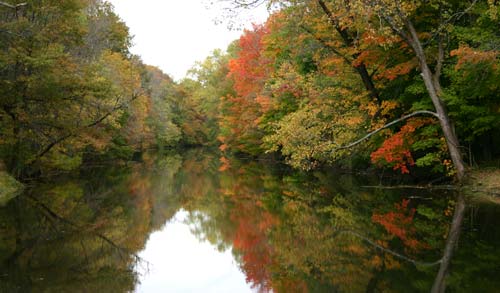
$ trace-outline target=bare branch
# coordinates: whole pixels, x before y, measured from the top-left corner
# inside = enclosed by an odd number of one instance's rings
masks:
[[[382,189],[393,190],[406,189],[429,190],[439,190],[458,191],[464,194],[472,193],[476,195],[479,194],[491,196],[496,197],[500,197],[500,192],[496,192],[495,190],[491,190],[487,188],[472,188],[467,185],[463,186],[455,185],[433,185],[429,184],[427,185],[402,185],[388,186],[384,185],[364,186],[360,186],[361,188],[374,189]]]
[[[19,8],[27,5],[27,3],[25,3],[27,2],[21,3],[14,5],[1,1],[0,2],[0,6],[3,6],[8,8],[17,10]]]
[[[433,190],[452,190],[454,191],[459,190],[459,187],[455,185],[399,185],[391,186],[379,185],[376,185],[372,186],[361,186],[361,188],[385,189],[412,189]]]
[[[96,120],[76,130],[61,136],[53,141],[49,144],[39,153],[30,161],[26,165],[31,165],[37,161],[51,150],[53,147],[67,139],[71,137],[76,136],[85,128],[91,128],[101,123],[110,116],[118,110],[122,109],[139,96],[140,95],[136,94],[129,100],[121,104],[114,107],[105,114]]]
[[[439,117],[437,113],[430,111],[424,110],[420,110],[404,116],[389,123],[369,133],[363,137],[347,145],[336,148],[331,152],[333,152],[344,149],[347,149],[353,147],[362,142],[366,140],[372,136],[376,134],[382,130],[392,126],[400,122],[408,119],[418,115],[431,115],[439,119]]]
[[[232,1],[237,5],[238,8],[251,8],[259,6],[266,2],[266,0],[254,0],[250,1],[240,0],[236,0]]]

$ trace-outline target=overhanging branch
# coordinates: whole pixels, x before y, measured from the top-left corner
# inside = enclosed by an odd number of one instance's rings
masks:
[[[77,136],[80,132],[86,128],[91,128],[101,123],[114,113],[117,111],[122,109],[138,97],[140,95],[135,94],[131,99],[121,104],[117,105],[105,114],[96,120],[81,127],[72,132],[65,134],[58,138],[54,140],[49,144],[39,153],[30,161],[26,165],[32,165],[51,150],[55,146],[62,142],[71,137]]]
[[[13,5],[2,1],[0,1],[0,6],[6,7],[8,8],[17,10],[19,8],[27,5],[27,3],[26,2]]]
[[[48,214],[45,215],[51,220],[50,218],[56,219],[62,223],[71,227],[77,231],[82,232],[86,232],[100,239],[114,248],[119,252],[120,256],[124,253],[133,257],[136,263],[145,263],[149,268],[149,263],[134,252],[126,248],[119,245],[105,235],[94,230],[78,224],[60,215],[53,210],[49,207],[39,200],[32,196],[28,195],[28,198],[44,211]]]
[[[420,110],[404,116],[389,123],[369,133],[363,137],[347,145],[336,148],[331,152],[333,152],[344,149],[347,149],[353,147],[362,142],[381,131],[396,124],[400,122],[419,115],[431,115],[439,119],[439,117],[437,113],[430,111],[424,110]]]

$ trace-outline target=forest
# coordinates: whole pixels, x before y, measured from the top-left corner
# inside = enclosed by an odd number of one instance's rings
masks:
[[[205,99],[197,104],[201,112],[217,121],[219,147],[222,152],[237,152],[258,156],[264,153],[277,155],[295,168],[307,170],[329,166],[364,169],[388,169],[405,174],[414,173],[416,177],[447,176],[462,181],[471,167],[498,159],[499,127],[499,63],[498,3],[491,1],[404,1],[319,1],[238,1],[234,9],[248,8],[265,2],[276,10],[266,22],[248,30],[224,52],[216,52],[194,68],[191,74],[197,87],[191,99],[213,96],[212,102]]]
[[[242,31],[239,39],[196,62],[183,79],[176,80],[131,52],[134,40],[126,24],[106,0],[0,0],[0,291],[11,292],[131,292],[147,279],[140,267],[161,258],[161,253],[146,261],[141,257],[154,233],[159,234],[182,212],[192,235],[218,253],[230,252],[232,263],[249,289],[265,292],[476,292],[498,291],[500,229],[500,39],[500,2],[495,0],[216,0],[206,2],[223,6],[225,23],[234,25],[242,11],[266,5],[269,18]],[[176,269],[182,266],[169,259],[169,265]]]
[[[449,0],[415,1],[358,0],[346,1],[222,1],[230,10],[249,9],[257,5],[268,5],[271,13],[267,21],[247,30],[225,50],[216,50],[203,61],[198,61],[185,79],[177,82],[157,68],[143,63],[139,57],[130,53],[132,38],[126,25],[113,10],[112,4],[99,0],[32,0],[24,2],[0,3],[0,168],[4,175],[21,181],[46,175],[70,171],[95,162],[127,162],[146,150],[172,148],[184,149],[197,146],[214,147],[220,150],[222,164],[228,154],[283,161],[294,168],[307,171],[329,167],[360,170],[382,171],[418,180],[441,178],[463,182],[471,168],[498,165],[500,136],[500,114],[499,3],[490,0],[458,1]]]

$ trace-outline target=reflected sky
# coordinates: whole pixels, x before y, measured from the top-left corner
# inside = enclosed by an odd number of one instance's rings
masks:
[[[138,255],[149,263],[149,272],[144,268],[139,268],[140,280],[136,287],[136,292],[252,292],[250,285],[246,283],[245,276],[239,268],[229,249],[222,253],[208,242],[200,242],[191,232],[192,227],[186,221],[188,214],[185,210],[180,210],[171,221],[167,223],[163,229],[150,235],[144,250]]]

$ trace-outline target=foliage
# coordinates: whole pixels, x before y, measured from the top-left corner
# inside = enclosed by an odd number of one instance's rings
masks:
[[[22,195],[10,201],[6,207],[0,207],[0,218],[3,224],[0,228],[0,271],[3,276],[0,286],[0,291],[31,291],[62,292],[87,290],[98,291],[115,291],[122,292],[134,290],[139,277],[139,268],[147,266],[144,260],[137,258],[137,253],[143,249],[149,234],[162,227],[175,213],[179,206],[174,188],[173,179],[178,170],[181,158],[176,155],[165,155],[158,157],[154,154],[143,155],[142,163],[132,166],[115,168],[111,165],[83,170],[79,176],[62,175],[46,178],[44,182],[38,182],[27,187]],[[22,212],[18,213],[17,206]]]
[[[179,132],[171,119],[164,117],[160,119],[157,113],[170,106],[157,103],[168,94],[154,89],[155,98],[150,95],[152,87],[163,87],[174,82],[163,75],[164,84],[149,84],[142,62],[127,51],[132,41],[128,29],[115,13],[109,3],[101,1],[66,0],[62,1],[27,1],[25,5],[14,10],[2,5],[0,28],[0,96],[0,158],[6,163],[8,170],[16,176],[45,172],[51,169],[75,169],[90,156],[115,152],[124,154],[119,149],[124,147],[139,151],[151,147],[159,135],[162,145],[168,145],[178,140]],[[115,144],[116,140],[124,143]]]
[[[255,155],[262,151],[259,146],[262,135],[258,128],[260,116],[268,109],[269,97],[264,93],[263,88],[270,71],[270,65],[272,61],[263,52],[265,36],[269,33],[266,25],[254,26],[252,31],[247,30],[240,38],[235,58],[229,59],[228,66],[229,71],[227,76],[233,83],[234,94],[221,97],[220,105],[221,113],[219,125],[221,129],[219,139],[223,145],[223,149],[229,147],[237,151],[246,152]]]
[[[340,165],[354,157],[405,173],[420,169],[448,175],[463,175],[462,145],[468,144],[469,156],[490,159],[499,154],[494,149],[498,132],[498,56],[498,19],[495,12],[499,6],[489,1],[476,1],[470,4],[453,1],[436,1],[431,4],[420,1],[413,3],[394,3],[390,1],[262,1],[228,1],[228,7],[232,12],[266,2],[274,11],[265,23],[243,33],[239,41],[231,46],[218,68],[227,68],[227,77],[217,71],[205,71],[198,77],[202,90],[208,91],[216,78],[220,84],[229,85],[229,90],[219,92],[218,127],[208,126],[217,133],[221,150],[248,153],[254,155],[273,152],[283,156],[294,167],[308,170],[327,164]],[[421,110],[439,112],[434,121],[429,119],[402,121],[391,128],[394,134],[387,130],[371,135],[361,147],[346,149],[342,147],[406,114]],[[192,107],[199,107],[200,101]]]
[[[415,230],[411,226],[414,218],[415,212],[415,208],[408,208],[409,200],[404,200],[400,203],[395,204],[396,211],[394,212],[392,211],[386,214],[373,214],[372,221],[381,224],[386,230],[389,233],[400,239],[405,245],[411,249],[416,249],[427,248],[427,245],[420,243],[414,236]]]
[[[394,170],[400,170],[402,174],[409,173],[409,167],[414,166],[415,162],[411,154],[410,147],[413,146],[422,149],[427,149],[428,147],[425,142],[419,141],[419,145],[415,146],[416,140],[418,137],[415,133],[416,130],[428,124],[432,123],[432,120],[422,119],[411,119],[395,134],[384,141],[381,147],[371,154],[371,161],[376,164],[387,164],[393,167]],[[433,157],[428,154],[424,158],[420,158],[418,162],[420,166],[430,165],[433,161]]]

